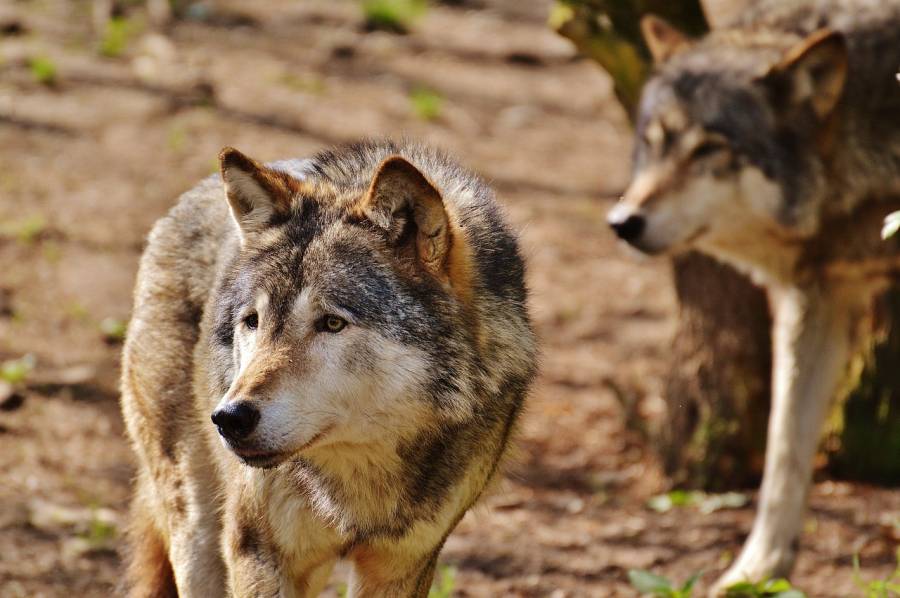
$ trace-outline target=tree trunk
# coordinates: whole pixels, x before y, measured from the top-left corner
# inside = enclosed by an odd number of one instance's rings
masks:
[[[673,260],[675,288],[679,302],[679,320],[665,392],[669,419],[657,440],[657,447],[667,472],[677,485],[714,490],[722,490],[755,484],[761,476],[763,467],[770,393],[771,347],[770,335],[771,321],[765,294],[733,269],[707,256],[694,252]]]
[[[829,471],[837,477],[893,485],[900,485],[900,285],[895,285],[878,300],[875,307],[872,335],[869,344],[851,365],[851,374],[844,386],[846,390],[836,404],[825,442]]]
[[[655,443],[666,469],[677,485],[718,490],[751,485],[761,477],[769,408],[771,360],[770,317],[764,292],[731,268],[694,252],[673,260],[674,278],[679,304],[679,321],[666,388],[668,419]],[[882,333],[861,368],[858,380],[848,382],[848,398],[837,406],[834,426],[827,445],[831,469],[841,476],[900,483],[900,309],[900,292],[893,293],[885,311],[894,318],[886,318]],[[653,12],[688,34],[697,36],[709,30],[699,1],[639,0],[560,0],[551,18],[551,26],[574,43],[581,52],[598,62],[612,77],[617,97],[633,121],[641,85],[650,71],[650,58],[639,32],[640,16]]]

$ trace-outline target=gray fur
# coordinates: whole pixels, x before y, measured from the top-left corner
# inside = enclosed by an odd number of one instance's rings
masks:
[[[788,575],[795,561],[816,450],[829,404],[854,353],[866,344],[873,298],[898,279],[900,250],[896,241],[881,242],[878,231],[885,215],[900,206],[900,88],[895,77],[900,63],[900,3],[896,0],[777,0],[758,3],[731,26],[674,49],[658,36],[658,49],[671,51],[646,85],[639,109],[632,184],[607,218],[620,237],[647,253],[700,249],[748,273],[768,291],[774,322],[773,395],[765,469],[756,520],[742,551],[712,590],[716,596],[732,583]]]
[[[284,595],[310,595],[327,572],[319,566],[343,555],[355,562],[353,589],[366,595],[425,595],[442,542],[489,481],[503,456],[535,370],[535,343],[528,316],[524,268],[515,237],[505,223],[491,191],[481,180],[438,152],[415,144],[376,140],[325,151],[307,160],[285,160],[268,165],[304,181],[303,191],[292,198],[290,214],[273,216],[265,235],[242,242],[223,195],[221,177],[210,177],[188,192],[154,228],[140,267],[132,325],[124,354],[123,410],[138,457],[140,474],[135,519],[152,521],[166,546],[179,594],[224,591],[226,570],[232,593],[280,591]],[[239,459],[220,444],[209,416],[239,375],[235,330],[260,289],[268,296],[265,320],[255,334],[272,349],[302,356],[303,341],[291,310],[304,290],[352,315],[353,325],[425,359],[424,367],[396,375],[417,380],[416,413],[425,414],[415,430],[404,420],[372,434],[396,435],[395,454],[370,465],[364,450],[357,457],[346,441],[333,456],[328,445],[275,460]],[[418,268],[388,233],[357,210],[381,162],[399,154],[420,170],[441,195],[447,213],[458,223],[456,243],[471,250],[471,275],[462,291],[452,277],[444,283]],[[378,366],[380,346],[365,340],[343,357],[339,367],[355,380]],[[306,557],[282,538],[289,526],[282,510],[293,504],[311,523]],[[207,556],[176,563],[179,544]],[[382,561],[395,563],[395,578],[383,579]],[[132,588],[143,587],[139,574],[133,574]],[[411,225],[398,214],[401,230]]]

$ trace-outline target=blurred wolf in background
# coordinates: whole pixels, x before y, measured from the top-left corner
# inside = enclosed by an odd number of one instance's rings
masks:
[[[757,4],[735,24],[693,43],[656,17],[646,16],[641,26],[658,68],[644,89],[639,109],[633,180],[620,202],[612,209],[607,219],[620,238],[651,255],[693,246],[741,269],[767,288],[774,317],[774,353],[773,398],[765,468],[756,521],[741,554],[717,585],[719,589],[733,582],[788,574],[795,560],[815,454],[829,402],[864,331],[874,295],[885,288],[900,269],[897,242],[881,243],[878,232],[884,215],[897,207],[900,188],[900,89],[894,76],[900,64],[900,2],[875,0],[774,1]]]
[[[337,557],[352,562],[351,594],[369,596],[426,596],[440,549],[449,533],[481,494],[503,457],[535,369],[535,342],[527,313],[523,260],[486,184],[434,151],[409,144],[369,142],[321,153],[310,160],[259,164],[231,148],[221,152],[221,173],[183,195],[176,207],[155,226],[140,266],[131,331],[124,352],[122,408],[139,463],[130,537],[132,546],[127,582],[131,596],[314,596],[323,588]]]

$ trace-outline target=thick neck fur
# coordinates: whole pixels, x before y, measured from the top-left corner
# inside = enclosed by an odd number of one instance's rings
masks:
[[[399,453],[399,440],[386,438],[381,442],[368,445],[335,444],[313,451],[285,466],[290,470],[290,476],[320,518],[330,524],[343,536],[354,538],[376,535],[397,535],[408,521],[404,521],[401,503],[404,492],[403,463]]]

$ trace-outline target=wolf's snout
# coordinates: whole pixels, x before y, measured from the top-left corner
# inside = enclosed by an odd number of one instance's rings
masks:
[[[637,240],[642,234],[646,226],[646,221],[644,217],[639,214],[618,209],[618,207],[612,210],[608,215],[607,222],[619,238],[627,242],[631,243]]]
[[[246,402],[233,402],[215,410],[211,416],[212,422],[217,426],[220,433],[228,439],[233,441],[245,439],[254,431],[260,418],[260,414],[258,410]]]

